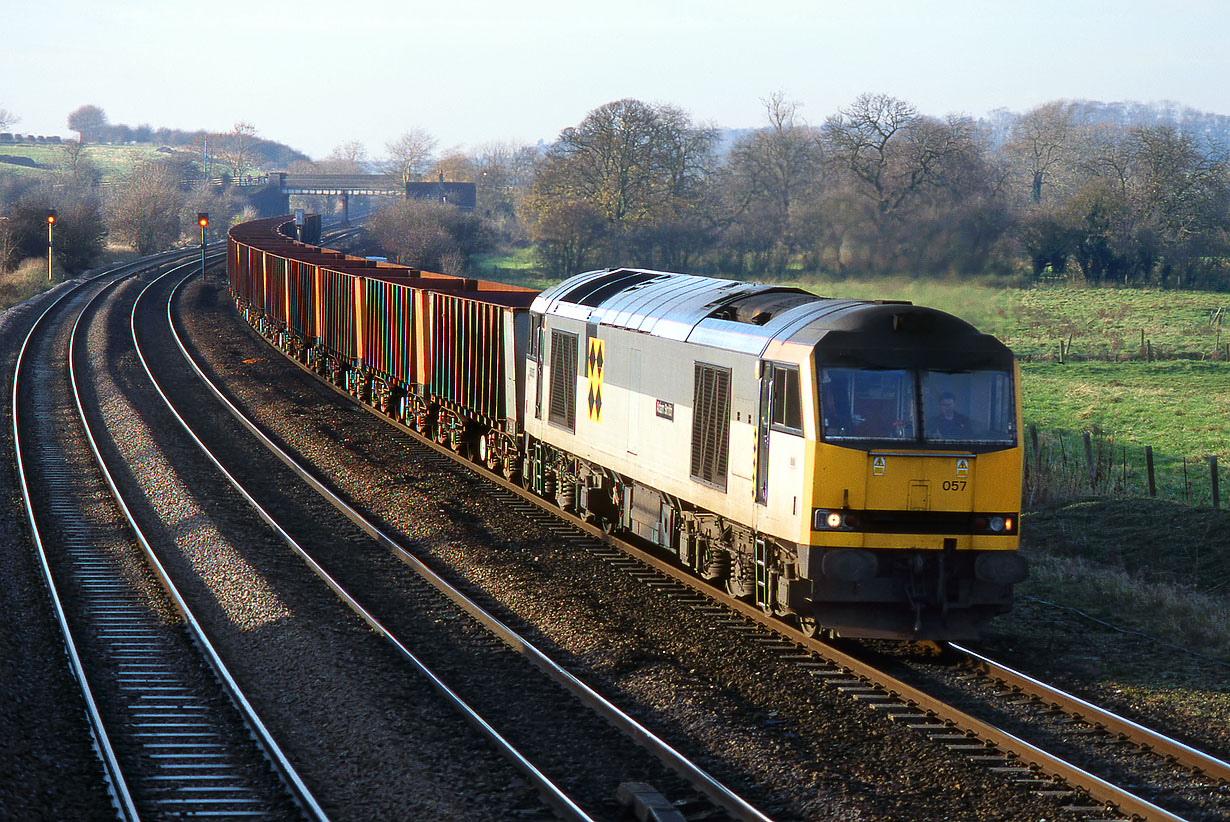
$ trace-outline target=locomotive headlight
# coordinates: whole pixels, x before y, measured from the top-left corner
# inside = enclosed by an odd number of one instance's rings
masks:
[[[813,510],[813,530],[824,531],[857,531],[861,523],[857,513],[830,510],[817,508]]]
[[[982,514],[974,517],[971,522],[973,534],[981,534],[1002,535],[1015,533],[1016,522],[1013,514]]]

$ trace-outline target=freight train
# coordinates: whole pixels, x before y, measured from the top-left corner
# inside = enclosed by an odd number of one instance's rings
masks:
[[[624,267],[579,274],[543,291],[416,270],[305,245],[285,236],[286,217],[240,224],[229,231],[228,278],[237,307],[251,325],[285,353],[366,404],[612,533],[653,545],[707,580],[814,635],[929,640],[972,638],[987,620],[1011,608],[1013,586],[1027,577],[1027,562],[1017,553],[1023,454],[1019,365],[1005,345],[952,315],[903,302],[821,298],[799,289]]]

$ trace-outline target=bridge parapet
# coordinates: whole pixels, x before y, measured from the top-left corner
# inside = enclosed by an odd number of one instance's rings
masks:
[[[270,182],[278,184],[284,195],[327,195],[331,196],[354,195],[381,196],[405,196],[405,186],[399,178],[383,175],[357,174],[320,174],[279,172],[270,174]]]

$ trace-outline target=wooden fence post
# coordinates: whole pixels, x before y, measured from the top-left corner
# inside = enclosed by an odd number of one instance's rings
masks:
[[[1091,490],[1096,491],[1096,483],[1097,479],[1091,441],[1091,436],[1089,432],[1084,432],[1083,436],[1083,440],[1087,469],[1089,474]]]
[[[1038,428],[1033,424],[1029,424],[1029,433],[1033,448],[1034,453],[1035,471],[1035,477],[1041,477],[1042,463],[1039,441]]]
[[[1214,510],[1219,510],[1220,506],[1219,487],[1219,480],[1217,462],[1217,455],[1210,455],[1208,459],[1211,473],[1211,492]]]
[[[1152,446],[1146,444],[1145,449],[1146,467],[1149,493],[1150,497],[1156,497],[1157,495],[1154,467],[1153,451]]]

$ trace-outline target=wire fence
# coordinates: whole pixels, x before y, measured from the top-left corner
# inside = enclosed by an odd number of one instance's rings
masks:
[[[1113,436],[1096,428],[1081,433],[1058,430],[1043,431],[1030,424],[1027,428],[1024,501],[1027,508],[1043,502],[1086,498],[1129,497],[1151,497],[1184,504],[1221,509],[1219,457],[1213,455],[1201,457],[1175,456],[1162,451],[1156,453],[1151,445],[1116,442]]]

